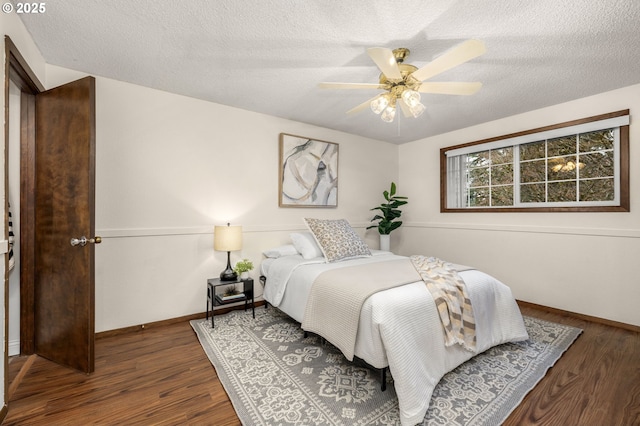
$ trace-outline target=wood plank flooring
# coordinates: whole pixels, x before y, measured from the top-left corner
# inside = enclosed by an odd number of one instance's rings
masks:
[[[240,425],[239,421],[227,396],[189,324],[183,323],[153,327],[137,332],[96,339],[96,368],[93,374],[87,375],[57,365],[41,357],[19,357],[10,361],[9,375],[16,378],[23,363],[33,362],[10,395],[8,415],[2,425]],[[640,333],[617,328],[523,305],[522,314],[582,328],[584,332],[503,424],[508,426],[523,425],[621,425],[640,425]]]

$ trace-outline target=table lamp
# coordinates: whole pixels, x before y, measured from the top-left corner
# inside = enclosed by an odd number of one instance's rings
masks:
[[[231,226],[229,223],[225,226],[214,226],[214,250],[219,251],[227,251],[227,265],[225,270],[220,275],[220,279],[223,281],[233,281],[237,280],[237,275],[231,266],[230,259],[230,252],[240,250],[242,249],[242,226]]]

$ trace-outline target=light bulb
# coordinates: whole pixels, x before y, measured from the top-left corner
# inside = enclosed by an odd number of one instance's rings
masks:
[[[425,107],[422,103],[418,102],[416,105],[409,107],[411,113],[414,118],[418,117],[424,112],[426,108]]]
[[[381,119],[386,122],[393,122],[395,117],[396,111],[395,107],[392,105],[390,105],[382,112]]]
[[[401,96],[406,105],[410,107],[411,108],[420,103],[421,95],[416,91],[408,89],[403,92]]]
[[[386,94],[382,94],[377,97],[371,101],[370,106],[372,110],[375,114],[380,114],[387,106],[389,102],[388,97]]]

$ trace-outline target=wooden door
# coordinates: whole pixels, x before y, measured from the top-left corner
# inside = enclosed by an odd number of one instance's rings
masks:
[[[94,244],[71,246],[71,238],[93,237],[95,230],[94,218],[95,214],[95,78],[87,77],[80,80],[37,94],[35,101],[35,209],[34,232],[35,241],[34,314],[34,344],[36,353],[57,363],[88,373],[94,371],[95,300],[94,277]]]

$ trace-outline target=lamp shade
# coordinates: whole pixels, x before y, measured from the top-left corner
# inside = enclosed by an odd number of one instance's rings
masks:
[[[225,226],[214,226],[214,250],[219,251],[236,251],[242,249],[242,226],[232,226],[229,225]]]

